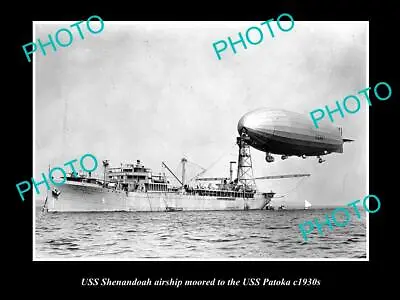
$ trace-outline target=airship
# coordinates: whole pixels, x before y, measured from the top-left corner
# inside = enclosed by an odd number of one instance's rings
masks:
[[[316,129],[308,115],[279,109],[260,108],[249,112],[242,116],[239,121],[237,127],[239,134],[247,144],[258,150],[265,152],[267,162],[273,162],[274,158],[271,154],[282,155],[280,159],[284,160],[291,156],[296,156],[304,158],[311,157],[317,157],[320,164],[325,161],[321,156],[333,153],[343,153],[343,143],[355,141],[354,140],[342,138],[342,128],[331,123],[324,123]]]

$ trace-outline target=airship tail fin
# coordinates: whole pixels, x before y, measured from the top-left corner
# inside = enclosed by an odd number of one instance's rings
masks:
[[[356,140],[343,138],[343,142],[352,142]]]
[[[342,136],[342,127],[340,126],[336,127],[338,128],[341,138]]]
[[[340,126],[336,127],[338,128],[341,138],[342,137],[343,131],[342,127]],[[341,139],[344,141],[342,142],[352,142],[355,140],[345,138]]]
[[[342,140],[343,142],[344,143],[340,144],[337,150],[338,151],[334,151],[338,153],[343,153],[343,144],[347,142],[351,142],[355,141],[355,140],[343,138]]]

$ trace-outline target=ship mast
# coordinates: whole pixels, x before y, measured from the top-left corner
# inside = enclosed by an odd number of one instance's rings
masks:
[[[103,160],[104,174],[104,178],[103,187],[107,186],[106,185],[106,174],[107,168],[109,165],[109,160]]]

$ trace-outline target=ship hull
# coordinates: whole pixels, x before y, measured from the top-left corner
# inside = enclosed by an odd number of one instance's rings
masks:
[[[128,192],[104,188],[100,186],[92,184],[74,182],[72,183],[67,183],[58,188],[61,192],[59,195],[51,195],[48,200],[47,207],[48,212],[92,212],[125,211],[149,212],[164,211],[197,211],[220,210],[257,210],[264,209],[271,199],[261,194],[255,194],[254,198],[243,198],[193,195],[181,194],[177,192]]]

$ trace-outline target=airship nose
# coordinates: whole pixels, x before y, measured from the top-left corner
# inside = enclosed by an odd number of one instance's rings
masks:
[[[251,131],[256,130],[259,124],[259,118],[257,113],[255,112],[249,112],[242,116],[238,123],[238,130],[239,134],[241,134],[244,128],[247,132]]]
[[[246,117],[245,119],[246,116],[242,116],[238,123],[237,127],[239,135],[241,134],[243,129],[246,129],[245,121]]]
[[[268,110],[264,109],[260,109],[253,111],[249,112],[242,116],[238,123],[237,127],[239,136],[242,132],[244,128],[250,136],[253,134],[259,133],[261,130],[264,134],[268,133],[273,135],[274,127],[274,123],[275,117],[274,113]]]

